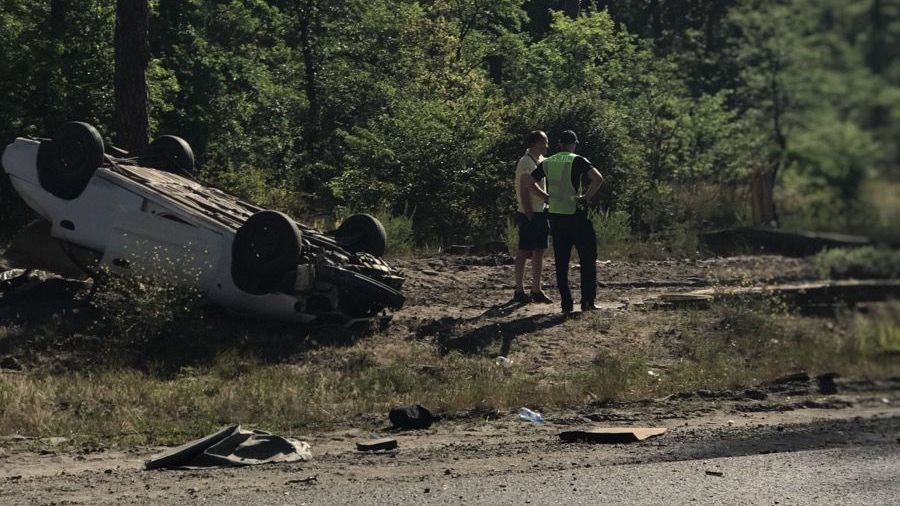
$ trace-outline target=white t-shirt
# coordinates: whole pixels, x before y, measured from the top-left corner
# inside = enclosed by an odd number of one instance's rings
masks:
[[[544,160],[543,156],[539,155],[536,160],[527,152],[519,159],[516,167],[514,188],[515,187],[517,206],[518,212],[524,213],[525,211],[522,202],[522,197],[520,187],[520,180],[523,175],[527,175],[527,180],[530,184],[533,180],[530,174],[536,169],[538,164]],[[539,195],[529,192],[527,196],[531,198],[532,206],[532,211],[539,212],[543,210],[545,206],[543,199]],[[538,183],[542,190],[546,191],[545,178]]]

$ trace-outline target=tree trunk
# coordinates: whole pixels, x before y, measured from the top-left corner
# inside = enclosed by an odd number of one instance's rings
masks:
[[[658,0],[651,0],[649,8],[650,9],[651,23],[651,28],[654,39],[658,41],[662,38],[663,33],[662,8]]]
[[[784,127],[784,115],[787,108],[783,94],[783,90],[779,78],[779,62],[770,62],[769,90],[771,94],[772,106],[772,134],[779,149],[775,159],[771,163],[771,167],[754,175],[754,184],[761,185],[758,200],[754,197],[754,206],[761,205],[759,212],[760,223],[756,223],[757,212],[754,208],[754,218],[755,224],[779,228],[779,219],[773,196],[778,173],[784,164],[788,149],[788,142]]]
[[[315,0],[307,0],[303,9],[299,8],[299,2],[295,5],[299,23],[301,50],[304,62],[305,72],[305,89],[309,106],[308,116],[305,134],[306,140],[306,147],[310,154],[317,156],[320,133],[322,108],[319,93],[319,60],[315,45],[315,36],[313,32],[318,24],[319,8]]]
[[[883,8],[882,0],[873,0],[869,10],[869,15],[871,23],[869,30],[868,45],[866,52],[866,63],[873,72],[882,75],[888,63],[887,32],[890,21]]]
[[[756,226],[777,227],[777,216],[774,204],[773,196],[774,184],[774,171],[757,170],[753,172],[751,186],[751,199],[753,223]]]
[[[147,69],[149,61],[149,15],[148,0],[116,0],[115,49],[115,116],[117,131],[116,142],[123,148],[133,154],[140,154],[146,150],[149,140],[149,107],[147,77]]]
[[[566,15],[572,19],[576,19],[580,13],[580,0],[562,0],[562,8]]]
[[[51,0],[47,19],[43,25],[41,37],[39,59],[34,65],[35,77],[34,81],[40,101],[34,105],[34,113],[36,117],[41,118],[46,135],[49,135],[65,121],[73,118],[67,118],[61,106],[67,102],[64,93],[65,87],[60,85],[62,69],[60,41],[66,37],[66,17],[71,8],[71,0]]]
[[[489,55],[486,59],[491,80],[496,84],[501,84],[503,80],[503,64],[504,60],[501,55]]]
[[[65,25],[65,14],[69,9],[71,1],[69,0],[50,0],[50,8],[47,22],[51,31],[61,31]]]

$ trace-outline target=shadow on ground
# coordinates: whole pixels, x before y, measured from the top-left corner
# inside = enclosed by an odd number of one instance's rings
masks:
[[[0,281],[0,367],[55,373],[76,372],[123,367],[144,370],[163,377],[175,375],[185,367],[196,367],[212,364],[221,353],[230,352],[263,363],[297,362],[307,352],[325,347],[345,347],[378,330],[377,322],[350,327],[336,324],[303,325],[247,319],[213,306],[200,306],[196,317],[182,318],[164,326],[164,330],[149,338],[128,337],[128,328],[118,332],[96,324],[104,314],[89,303],[84,282],[54,278],[45,279],[30,277],[11,282]]]
[[[885,430],[890,427],[897,427],[898,417],[873,419],[821,421],[805,425],[787,426],[777,426],[774,431],[748,431],[744,436],[701,440],[689,440],[670,457],[662,460],[698,460],[762,454],[795,452],[853,445],[877,445],[894,444],[896,440],[896,431]]]
[[[533,315],[510,320],[484,322],[485,318],[507,316],[524,304],[509,303],[492,307],[480,315],[470,318],[459,318],[445,317],[419,327],[415,337],[422,338],[433,337],[440,353],[445,354],[456,351],[467,354],[480,353],[487,347],[499,342],[500,346],[499,354],[504,356],[509,354],[514,341],[519,335],[531,333],[556,326],[571,318],[572,314]]]

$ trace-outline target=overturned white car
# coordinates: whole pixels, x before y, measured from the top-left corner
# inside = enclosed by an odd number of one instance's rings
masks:
[[[2,164],[12,184],[24,201],[51,224],[49,233],[83,258],[85,252],[97,263],[118,274],[134,273],[193,285],[201,290],[211,302],[253,316],[305,323],[369,319],[403,306],[402,277],[381,259],[387,241],[382,225],[373,216],[361,214],[351,216],[335,231],[320,233],[279,212],[262,209],[217,189],[202,185],[191,177],[194,156],[186,142],[174,136],[163,136],[152,143],[147,153],[133,158],[122,152],[107,154],[100,134],[88,124],[73,121],[62,126],[51,139],[37,140],[18,138],[3,151]]]

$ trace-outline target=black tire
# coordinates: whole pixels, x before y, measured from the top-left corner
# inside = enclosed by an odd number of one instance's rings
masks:
[[[195,158],[191,147],[184,139],[171,135],[164,135],[154,140],[149,146],[145,155],[141,157],[141,165],[180,175],[194,176]]]
[[[37,160],[38,178],[41,186],[44,190],[61,199],[70,200],[77,198],[84,190],[97,168],[102,165],[104,158],[104,146],[102,138],[96,129],[87,123],[79,122],[70,122],[63,125],[55,132],[52,140],[42,142],[39,148]]]
[[[355,253],[363,252],[371,254],[377,257],[382,257],[386,251],[387,239],[385,229],[379,220],[370,214],[356,214],[345,219],[334,233],[334,237],[349,251]]]
[[[259,295],[272,292],[280,285],[286,274],[296,269],[301,249],[301,233],[294,221],[283,213],[268,210],[255,213],[237,230],[232,247],[232,279],[237,287],[249,293]]]

